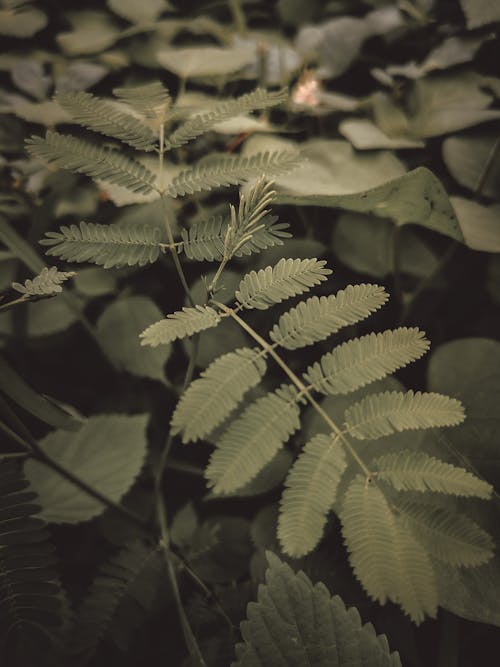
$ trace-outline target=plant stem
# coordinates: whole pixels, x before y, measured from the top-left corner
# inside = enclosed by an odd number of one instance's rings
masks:
[[[188,299],[193,307],[195,304],[193,299],[181,264],[176,249],[175,250],[176,245],[174,241],[171,224],[170,223],[170,213],[167,208],[164,192],[161,195],[162,205],[164,210],[164,214],[165,227],[169,244],[169,248],[175,267],[183,288]]]
[[[276,352],[273,346],[263,338],[241,318],[237,314],[234,310],[219,302],[213,301],[215,305],[232,318],[267,352],[281,368],[299,391],[307,400],[315,410],[319,414],[329,427],[339,438],[348,452],[361,468],[367,477],[371,477],[372,475],[369,469],[358,455],[345,436],[344,433],[312,396],[309,389],[304,384]]]
[[[245,36],[247,32],[247,28],[245,15],[241,5],[241,0],[229,0],[229,4],[231,11],[235,28],[240,36]]]
[[[0,311],[6,311],[15,306],[22,303],[29,301],[29,297],[25,295],[22,296],[4,304],[0,305]]]
[[[477,184],[474,190],[474,193],[476,197],[480,195],[485,185],[493,165],[500,149],[500,139],[497,139],[488,156],[486,164],[481,174]]]
[[[123,517],[144,529],[147,524],[143,519],[130,510],[112,500],[53,459],[47,455],[34,438],[30,437],[29,443],[3,423],[0,421],[0,429],[24,449],[26,455],[51,469],[59,475],[88,495],[97,500],[106,507],[118,513]]]

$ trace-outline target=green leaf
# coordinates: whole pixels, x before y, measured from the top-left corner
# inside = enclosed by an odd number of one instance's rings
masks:
[[[36,7],[27,5],[23,7],[16,7],[13,2],[11,9],[7,3],[3,5],[8,8],[0,10],[0,34],[12,37],[23,38],[31,37],[45,27],[48,21],[46,14]]]
[[[288,91],[284,89],[276,92],[270,92],[259,88],[252,92],[219,104],[208,112],[194,115],[186,121],[169,136],[165,148],[170,149],[179,147],[214,128],[214,126],[233,117],[243,115],[259,109],[264,109],[275,106],[285,101],[288,97]]]
[[[103,311],[97,323],[97,335],[104,352],[117,369],[128,371],[134,375],[158,380],[165,383],[164,366],[171,353],[170,346],[163,346],[159,348],[145,347],[140,344],[139,335],[150,322],[161,317],[161,311],[150,298],[142,296],[132,296],[114,301]]]
[[[445,508],[406,501],[396,503],[397,509],[401,513],[403,522],[413,533],[418,540],[434,558],[456,567],[475,567],[484,563],[491,559],[494,554],[494,544],[490,535],[473,521],[464,515],[450,511]]]
[[[487,252],[500,252],[500,232],[498,224],[498,218],[500,211],[500,204],[496,204],[488,207],[480,204],[473,200],[469,200],[461,197],[452,197],[451,201],[465,238],[465,244],[472,249]]]
[[[148,194],[153,188],[155,175],[138,162],[120,153],[113,150],[97,146],[71,136],[62,135],[56,132],[48,131],[45,138],[34,136],[26,141],[26,150],[31,155],[45,160],[61,168],[67,169],[76,173],[82,173],[95,179],[102,180],[125,187],[133,192]]]
[[[348,118],[339,124],[338,130],[353,146],[356,150],[395,149],[421,148],[425,146],[424,142],[420,140],[405,136],[388,136],[376,125],[368,119],[356,118]]]
[[[237,71],[254,61],[256,55],[254,45],[233,46],[225,48],[200,45],[196,47],[191,47],[168,49],[162,49],[157,52],[157,60],[159,64],[183,79],[195,77],[207,77],[227,75]]]
[[[26,664],[21,657],[27,644],[33,648],[43,646],[45,651],[50,652],[47,642],[40,643],[40,631],[52,639],[61,623],[63,611],[61,602],[62,592],[55,569],[56,560],[45,524],[38,516],[39,510],[36,494],[26,490],[29,485],[17,463],[0,461],[0,503],[2,510],[2,520],[0,524],[0,592],[2,603],[2,624],[0,628],[0,639],[2,643],[2,655],[7,656],[5,643],[9,643],[8,658],[10,664]]]
[[[46,267],[41,270],[39,274],[32,279],[27,279],[23,285],[16,282],[12,282],[12,288],[24,295],[28,297],[32,297],[54,296],[62,291],[61,283],[75,276],[76,272],[61,272],[55,267],[48,268]]]
[[[409,450],[388,454],[380,457],[374,461],[377,472],[377,478],[392,485],[397,491],[413,490],[422,492],[431,491],[459,496],[476,497],[487,499],[491,497],[492,491],[491,485],[463,469],[437,459],[422,452],[413,452]]]
[[[120,30],[107,12],[88,10],[65,12],[65,17],[72,27],[72,31],[60,32],[56,37],[56,41],[66,55],[73,56],[100,53],[113,45],[120,35]]]
[[[244,276],[235,295],[240,305],[247,309],[255,309],[264,310],[275,304],[304,292],[326,280],[326,276],[332,273],[330,269],[324,268],[327,261],[314,259],[287,259],[283,258],[273,267],[269,266],[265,269],[256,272],[252,271]]]
[[[155,323],[146,328],[140,335],[142,341],[142,345],[149,345],[155,347],[159,345],[167,344],[179,338],[184,338],[200,331],[216,326],[221,320],[219,313],[209,306],[196,306],[194,307],[185,307],[180,311],[167,315],[166,318]]]
[[[62,107],[68,111],[76,122],[89,129],[117,139],[139,150],[153,151],[159,138],[151,129],[136,118],[120,111],[110,103],[100,99],[89,93],[81,91],[75,92],[69,91],[56,94],[55,99]]]
[[[196,192],[210,190],[216,187],[235,185],[263,175],[268,179],[288,172],[295,168],[299,162],[298,154],[290,151],[267,151],[249,157],[237,155],[235,156],[218,158],[213,161],[202,161],[190,168],[184,170],[174,177],[166,189],[167,193],[172,197],[182,196]]]
[[[500,156],[496,156],[491,165],[487,168],[495,143],[498,138],[497,133],[484,131],[479,134],[446,137],[442,145],[443,158],[449,171],[458,183],[474,192],[481,184],[484,173],[486,177],[481,189],[482,194],[496,199],[500,197],[497,184],[500,180]]]
[[[345,426],[350,435],[358,439],[375,439],[399,431],[457,425],[465,419],[463,407],[459,401],[436,393],[429,393],[415,392],[411,391],[405,392],[387,392],[368,396],[350,407],[345,414]]]
[[[348,393],[363,386],[393,373],[397,370],[418,359],[429,349],[429,343],[422,332],[416,328],[402,327],[377,334],[373,333],[349,341],[338,346],[330,353],[325,354],[318,362],[308,368],[304,376],[308,384],[317,391],[327,394],[341,394]]]
[[[292,467],[285,481],[285,489],[281,498],[278,528],[278,537],[284,553],[294,557],[304,556],[314,549],[323,535],[328,513],[332,508],[336,498],[338,485],[346,466],[346,460],[343,448],[338,439],[331,435],[319,434],[307,443]]]
[[[86,664],[91,658],[104,638],[114,641],[123,650],[127,647],[137,629],[150,611],[161,579],[162,561],[160,549],[156,547],[150,547],[138,542],[132,542],[101,566],[77,612],[74,624],[74,632],[71,643],[71,652],[78,660],[78,664]]]
[[[161,232],[159,228],[143,225],[131,225],[115,224],[105,225],[82,222],[78,225],[62,226],[58,232],[46,232],[46,237],[38,242],[42,245],[48,246],[47,255],[74,262],[91,262],[107,268],[117,267],[125,265],[131,266],[136,265],[143,266],[156,261],[165,248],[165,244],[160,242]]]
[[[46,455],[114,502],[118,502],[130,488],[143,466],[146,453],[146,433],[147,415],[101,415],[88,418],[76,433],[70,434],[64,431],[54,431],[40,441],[40,445]],[[105,508],[103,504],[65,479],[58,473],[37,461],[31,460],[25,464],[25,473],[42,506],[41,517],[51,523],[77,523],[90,520],[101,513]]]
[[[306,346],[323,339],[338,331],[343,327],[351,325],[367,317],[381,307],[388,300],[388,295],[382,287],[375,285],[360,284],[354,286],[350,285],[344,290],[340,290],[337,294],[319,298],[315,296],[299,303],[297,307],[293,308],[282,315],[270,333],[270,338],[280,346],[290,350]]]
[[[332,207],[364,213],[371,213],[378,217],[389,218],[397,225],[416,224],[426,227],[463,243],[463,235],[448,197],[441,183],[433,173],[424,167],[419,167],[405,175],[384,182],[379,186],[356,191],[355,179],[353,179],[352,193],[333,194],[311,193],[297,193],[283,182],[288,191],[279,191],[276,202],[283,204]],[[375,171],[380,181],[380,174],[386,173],[383,167],[372,165],[368,169]],[[330,178],[333,183],[336,176],[331,172]],[[299,182],[302,174],[294,174]],[[282,181],[278,180],[276,186],[281,185]]]
[[[75,430],[79,427],[79,422],[67,413],[55,403],[46,397],[34,391],[0,355],[0,390],[22,408],[45,423],[57,428],[71,430]]]
[[[191,383],[180,399],[172,417],[171,424],[173,433],[182,433],[183,442],[188,442],[202,438],[222,423],[238,404],[248,390],[257,385],[266,371],[266,365],[264,356],[260,349],[242,348],[233,352],[228,353],[218,358],[202,373],[200,378]]]
[[[274,457],[276,453],[294,432],[300,427],[299,416],[300,412],[293,393],[289,396],[280,389],[258,399],[249,405],[244,412],[231,423],[217,444],[205,473],[208,483],[217,494],[232,493],[253,479],[262,468]]]
[[[258,601],[250,603],[247,608],[247,619],[240,624],[243,642],[236,646],[236,660],[231,667],[304,667],[308,665],[324,667],[402,667],[398,653],[391,653],[385,635],[377,635],[371,624],[362,625],[360,617],[355,607],[347,609],[339,596],[332,597],[323,583],[313,584],[303,571],[296,573],[271,552],[267,552],[269,567],[266,572],[266,582],[258,588]]]
[[[167,111],[171,103],[171,99],[168,90],[160,82],[156,81],[140,86],[117,88],[113,90],[114,95],[127,104],[135,111],[147,118],[163,122]]]
[[[117,15],[135,24],[149,23],[154,22],[165,9],[170,9],[169,3],[164,0],[141,0],[141,3],[134,0],[107,0],[108,7]]]
[[[470,29],[474,29],[492,23],[500,21],[500,8],[495,0],[459,0],[467,20],[467,27]]]
[[[350,555],[350,561],[355,574],[370,597],[384,605],[388,599],[400,604],[403,609],[415,623],[420,624],[427,616],[436,617],[438,602],[435,577],[431,560],[424,549],[394,511],[379,487],[358,474],[348,487],[343,500],[340,515],[344,540]]]

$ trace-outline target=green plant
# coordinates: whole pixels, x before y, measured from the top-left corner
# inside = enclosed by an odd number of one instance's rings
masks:
[[[265,339],[245,316],[251,310],[264,310],[327,282],[331,271],[323,260],[281,258],[275,265],[244,275],[235,291],[233,307],[218,298],[225,268],[232,259],[280,245],[289,234],[268,209],[276,197],[271,180],[296,166],[298,157],[285,151],[218,158],[181,168],[175,176],[165,175],[165,154],[210,130],[217,123],[238,114],[279,104],[286,94],[257,91],[190,118],[169,133],[169,123],[177,118],[168,93],[160,84],[115,90],[115,95],[131,109],[125,112],[87,93],[65,93],[56,98],[82,126],[120,141],[133,149],[158,154],[157,170],[125,153],[96,143],[55,132],[28,140],[27,151],[58,166],[142,194],[156,193],[163,205],[164,228],[143,224],[130,226],[82,223],[47,233],[42,242],[50,256],[75,262],[92,262],[105,268],[150,264],[169,252],[191,305],[150,324],[141,334],[142,345],[155,347],[198,334],[231,318],[257,345],[225,353],[210,364],[198,379],[192,380],[196,347],[192,348],[182,394],[171,419],[170,434],[156,470],[156,510],[164,556],[187,645],[194,661],[204,663],[180,598],[162,485],[163,476],[175,434],[186,443],[202,439],[215,440],[215,449],[204,474],[216,495],[233,494],[253,480],[273,459],[290,437],[301,429],[300,406],[310,404],[323,421],[325,431],[307,442],[288,473],[281,501],[278,535],[283,552],[293,557],[304,556],[317,546],[332,508],[339,516],[351,566],[369,596],[383,604],[388,600],[396,601],[416,623],[436,614],[439,601],[435,570],[437,560],[455,568],[476,567],[493,556],[493,543],[487,532],[455,508],[455,497],[490,498],[492,487],[471,473],[421,451],[398,448],[382,453],[360,446],[360,442],[404,431],[457,425],[465,416],[460,402],[437,393],[388,391],[370,394],[348,406],[341,423],[336,422],[317,401],[316,395],[346,395],[384,378],[421,357],[430,345],[419,329],[404,327],[356,337],[337,345],[299,375],[277,350],[295,351],[324,340],[346,327],[356,324],[382,307],[389,295],[377,284],[350,285],[333,295],[309,297],[282,314]],[[230,204],[228,214],[202,220],[175,237],[170,198],[254,179],[236,206]],[[184,254],[189,260],[218,262],[217,271],[207,283],[205,303],[195,304],[180,260]],[[287,382],[237,409],[249,391],[262,385],[268,361],[276,363]],[[126,554],[108,570],[117,581],[117,597],[136,567]],[[102,624],[92,602],[104,580],[98,580],[82,608],[88,623]],[[101,609],[115,608],[113,584]],[[77,643],[85,654],[96,637]],[[101,496],[98,500],[116,508],[116,503]],[[40,463],[51,464],[42,454]]]

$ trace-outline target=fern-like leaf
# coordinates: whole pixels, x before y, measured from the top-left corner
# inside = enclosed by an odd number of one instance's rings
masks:
[[[205,471],[206,477],[215,494],[225,494],[234,492],[253,479],[270,460],[294,432],[300,427],[299,412],[295,396],[287,397],[284,392],[277,390],[258,399],[248,406],[244,412],[232,422],[222,436]]]
[[[326,276],[332,274],[331,270],[325,267],[326,261],[313,259],[287,259],[283,258],[273,267],[269,266],[257,272],[252,271],[245,275],[235,294],[236,298],[241,306],[247,309],[257,309],[264,310],[275,304],[304,292],[326,280]]]
[[[179,339],[187,337],[206,329],[217,326],[221,319],[217,311],[210,307],[198,305],[194,307],[185,307],[180,311],[170,314],[164,319],[157,322],[151,325],[139,335],[142,340],[141,344],[155,347],[161,344],[168,344],[179,338]]]
[[[114,95],[130,106],[134,110],[148,119],[155,120],[159,123],[164,121],[168,110],[171,104],[171,98],[167,89],[159,82],[153,82],[140,86],[116,88],[113,91]]]
[[[79,666],[86,664],[93,655],[104,636],[109,636],[122,648],[126,648],[126,644],[141,620],[147,613],[153,600],[158,584],[161,561],[158,548],[150,548],[137,541],[128,545],[116,556],[102,566],[79,610],[75,622],[75,629],[71,649]]]
[[[188,258],[198,261],[222,261],[224,254],[224,242],[229,224],[228,220],[221,216],[214,216],[208,220],[194,224],[189,229],[181,231],[182,243],[179,247],[179,252],[184,252]],[[289,227],[288,223],[277,223],[277,216],[267,215],[261,221],[261,228],[256,230],[248,240],[235,250],[234,255],[238,257],[249,255],[274,246],[283,245],[283,239],[290,238],[291,234],[285,231]]]
[[[28,297],[44,297],[52,296],[58,293],[62,292],[62,283],[76,275],[76,272],[61,272],[56,267],[46,268],[45,266],[39,274],[32,279],[27,279],[23,285],[17,282],[12,282],[12,288]]]
[[[418,624],[428,615],[432,617],[436,616],[438,602],[436,585],[432,563],[424,548],[393,510],[381,490],[372,482],[367,481],[364,476],[358,475],[350,484],[344,496],[340,515],[344,540],[350,555],[350,561],[355,574],[370,597],[383,604],[389,599],[400,604],[405,612]]]
[[[58,232],[46,232],[46,238],[40,240],[40,244],[49,247],[45,254],[74,262],[90,262],[108,268],[129,265],[136,265],[143,266],[149,263],[154,263],[166,246],[160,242],[161,234],[160,229],[138,224],[125,227],[117,224],[106,225],[82,222],[78,225],[62,226]]]
[[[490,535],[472,520],[465,516],[442,507],[428,505],[407,501],[397,502],[397,508],[400,513],[403,523],[411,530],[417,539],[433,557],[452,566],[475,567],[485,563],[494,556],[494,543]]]
[[[322,537],[328,514],[336,499],[338,485],[346,466],[345,454],[339,441],[332,435],[321,434],[316,436],[306,444],[287,476],[281,500],[278,527],[278,537],[284,552],[293,557],[303,557],[314,548]]]
[[[200,163],[179,173],[167,187],[166,191],[171,197],[176,197],[222,186],[236,185],[264,174],[269,178],[280,176],[289,172],[299,164],[299,159],[296,153],[289,151],[276,151],[272,152],[259,153],[249,156],[234,156],[221,158],[213,163]]]
[[[0,662],[3,653],[2,644],[9,641],[11,656],[16,645],[16,651],[23,652],[23,643],[37,645],[37,636],[40,631],[48,634],[61,623],[61,589],[56,577],[54,555],[44,521],[35,517],[41,508],[36,504],[36,494],[26,489],[30,486],[18,464],[0,460]]]
[[[96,97],[90,93],[82,91],[59,92],[55,98],[58,103],[70,113],[76,122],[89,129],[119,140],[139,150],[151,151],[155,148],[158,138],[153,130],[131,115],[121,112],[107,102]]]
[[[236,645],[236,661],[231,667],[402,667],[398,653],[391,653],[385,636],[376,634],[372,624],[362,625],[360,617],[355,607],[347,609],[339,596],[332,597],[323,583],[313,584],[303,572],[294,573],[290,566],[281,562],[277,556],[267,552],[268,567],[265,584],[258,587],[258,602],[251,602],[247,608],[247,619],[241,623],[241,632],[244,643]]]
[[[171,422],[173,433],[183,432],[183,443],[196,440],[208,434],[226,418],[238,404],[248,390],[258,384],[266,370],[266,364],[262,352],[258,349],[242,348],[217,358],[202,374],[200,378],[191,383],[182,396],[173,414]]]
[[[147,194],[152,191],[155,177],[148,169],[138,162],[116,151],[106,148],[97,146],[71,136],[62,135],[56,132],[48,131],[45,138],[34,136],[26,141],[27,152],[34,157],[40,158],[54,164],[59,167],[77,173],[81,173],[98,180],[102,180],[122,186],[133,192]]]
[[[353,324],[367,317],[381,307],[389,298],[383,287],[377,285],[361,284],[362,285],[348,286],[345,290],[341,290],[335,295],[318,297],[314,296],[302,302],[282,315],[270,334],[270,338],[282,347],[292,350],[309,345],[328,337],[343,327]]]
[[[463,421],[465,415],[462,405],[458,400],[435,393],[409,392],[387,392],[368,396],[347,409],[345,413],[345,425],[350,434],[359,439],[374,439],[397,432],[412,429],[420,429],[455,425]]]
[[[288,97],[288,91],[285,89],[271,93],[263,89],[258,89],[252,92],[219,104],[208,112],[195,115],[178,127],[166,142],[166,148],[170,149],[179,147],[209,131],[217,124],[236,116],[245,115],[255,110],[268,108],[284,102]]]
[[[439,460],[422,452],[404,451],[383,455],[375,460],[377,478],[390,484],[398,491],[431,491],[459,496],[476,497],[487,499],[491,497],[492,491],[491,485],[465,470]]]
[[[324,394],[346,394],[374,381],[391,374],[397,370],[421,357],[428,349],[429,343],[422,332],[415,328],[404,327],[377,334],[373,333],[344,343],[322,357],[320,361],[309,367],[304,377],[311,387]]]

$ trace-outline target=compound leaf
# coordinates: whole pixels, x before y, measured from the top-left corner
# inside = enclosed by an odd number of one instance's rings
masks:
[[[215,428],[220,425],[238,404],[248,390],[257,385],[266,371],[266,365],[262,352],[258,349],[242,348],[217,358],[202,374],[200,378],[191,383],[182,396],[173,414],[171,423],[174,434],[182,432],[183,442],[189,442],[206,436]]]
[[[346,466],[345,455],[341,444],[333,435],[319,434],[307,443],[292,467],[285,481],[285,489],[281,498],[278,528],[278,537],[284,552],[293,557],[301,557],[312,551],[322,537],[328,514],[336,498],[338,485]]]
[[[402,327],[394,330],[387,330],[382,333],[372,333],[349,341],[338,346],[330,353],[325,354],[320,360],[308,368],[303,377],[315,390],[325,394],[346,394],[374,381],[391,374],[422,356],[428,349],[429,343],[422,332],[416,328]]]
[[[208,306],[197,305],[193,307],[185,307],[180,311],[167,315],[167,317],[151,325],[140,334],[142,341],[142,345],[150,345],[154,347],[161,344],[168,344],[179,338],[179,339],[187,337],[206,329],[217,326],[221,319],[219,312]]]
[[[324,268],[326,263],[324,260],[310,259],[287,259],[283,258],[273,267],[269,266],[257,272],[252,271],[244,276],[235,295],[240,305],[247,309],[255,308],[263,310],[286,299],[303,293],[325,280],[327,275],[331,274],[331,269]]]
[[[270,333],[270,337],[274,342],[287,349],[295,349],[309,345],[328,337],[343,327],[353,324],[367,317],[383,305],[389,297],[382,286],[366,284],[354,285],[349,285],[345,290],[341,290],[334,295],[318,297],[314,296],[302,302],[281,316],[279,320]]]

